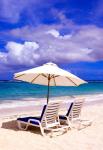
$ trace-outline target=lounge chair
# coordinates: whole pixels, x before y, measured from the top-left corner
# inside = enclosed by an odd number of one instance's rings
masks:
[[[17,121],[19,129],[26,130],[27,130],[27,129],[29,125],[37,127],[41,127],[40,128],[42,135],[46,135],[44,133],[44,130],[48,130],[52,132],[50,133],[53,133],[53,131],[57,131],[61,129],[65,129],[66,132],[68,127],[69,126],[61,126],[60,124],[58,112],[59,111],[60,103],[58,102],[51,102],[53,103],[48,103],[48,104],[44,106],[42,113],[40,117],[32,117],[18,118]],[[25,128],[21,126],[24,125],[25,125]]]
[[[80,129],[81,125],[86,126],[92,125],[91,124],[92,122],[88,120],[82,120],[81,117],[81,111],[84,101],[85,100],[80,99],[82,100],[78,100],[71,103],[70,106],[66,115],[60,115],[59,117],[60,121],[66,123],[68,125],[69,125],[70,128],[74,127],[74,125],[73,127],[74,123],[79,126],[77,126],[77,129]]]

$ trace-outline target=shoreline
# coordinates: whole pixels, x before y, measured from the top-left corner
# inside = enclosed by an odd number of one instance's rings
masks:
[[[35,111],[36,112],[39,114],[40,114],[42,110],[44,105],[46,104],[46,100],[45,98],[41,98],[39,99],[33,100],[33,98],[29,98],[25,100],[23,98],[22,101],[16,101],[16,102],[15,104],[15,100],[12,105],[12,103],[6,103],[8,102],[0,104],[0,118],[12,116],[18,116],[32,114],[33,111],[35,115]],[[70,96],[58,97],[54,97],[49,100],[51,101],[55,101],[53,100],[59,101],[57,100],[62,101],[63,105],[62,106],[62,110],[66,111],[68,109],[68,105],[75,100],[81,99],[81,98],[85,99],[84,106],[93,105],[98,105],[103,104],[103,94],[101,93],[102,94],[88,95],[80,95],[75,97],[75,96],[71,98]],[[10,99],[9,102],[11,102]],[[16,104],[18,104],[19,102],[19,105]],[[5,107],[2,107],[3,106]]]

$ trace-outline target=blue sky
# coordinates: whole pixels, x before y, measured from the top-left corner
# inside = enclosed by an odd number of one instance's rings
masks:
[[[42,64],[51,61],[58,64],[61,67],[65,69],[86,80],[90,80],[92,79],[99,80],[103,80],[103,0],[50,0],[15,0],[0,0],[0,79],[13,79],[13,73],[25,70]]]

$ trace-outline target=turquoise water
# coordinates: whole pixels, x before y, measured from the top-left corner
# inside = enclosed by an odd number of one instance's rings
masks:
[[[36,85],[28,83],[22,82],[9,82],[1,81],[0,84],[0,101],[9,100],[9,99],[12,100],[18,100],[22,98],[26,98],[31,97],[35,98],[40,97],[46,97],[47,93],[47,87],[45,86]],[[51,97],[58,96],[80,95],[93,94],[98,94],[103,93],[103,82],[89,82],[91,83],[81,85],[77,87],[50,87],[50,95]]]

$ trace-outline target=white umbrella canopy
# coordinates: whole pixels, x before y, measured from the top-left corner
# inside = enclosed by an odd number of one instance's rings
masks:
[[[39,67],[38,67],[24,71],[17,73],[14,74],[14,79],[20,80],[36,84],[44,85],[48,85],[48,92],[47,101],[48,103],[49,93],[49,86],[79,86],[80,84],[87,83],[87,82],[74,75],[71,73],[60,68],[55,64],[50,62],[51,63],[47,63]]]

